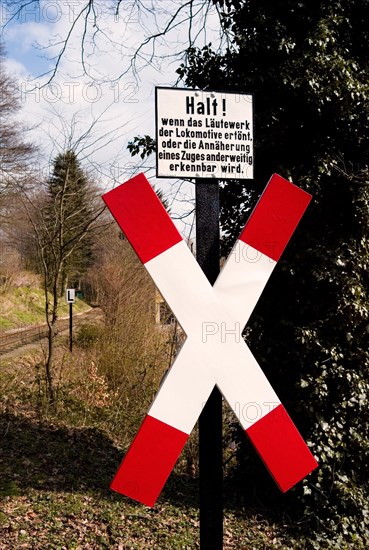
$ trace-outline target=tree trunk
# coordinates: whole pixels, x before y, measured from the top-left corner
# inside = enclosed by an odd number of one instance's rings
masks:
[[[56,334],[57,312],[59,297],[58,293],[60,276],[61,274],[61,265],[59,265],[53,283],[51,315],[49,312],[49,301],[46,293],[46,315],[48,326],[48,351],[45,365],[47,390],[49,401],[51,404],[55,403],[56,394],[55,393],[53,370],[54,364],[55,340]]]
[[[48,331],[48,351],[45,365],[46,375],[46,379],[48,398],[51,404],[55,403],[55,394],[53,372],[53,368],[55,336],[55,323],[50,323]]]

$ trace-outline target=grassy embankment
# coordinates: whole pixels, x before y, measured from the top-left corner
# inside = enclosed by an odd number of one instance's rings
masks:
[[[45,298],[43,290],[35,286],[21,286],[16,288],[12,287],[0,295],[0,331],[4,331],[8,330],[45,322]],[[69,306],[65,302],[63,296],[60,300],[59,314],[59,318],[69,315]],[[81,300],[77,299],[73,307],[75,313],[82,312],[90,307]]]

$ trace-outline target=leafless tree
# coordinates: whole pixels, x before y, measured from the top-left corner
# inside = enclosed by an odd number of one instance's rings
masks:
[[[48,394],[51,404],[56,400],[53,368],[59,304],[60,300],[60,288],[65,266],[69,259],[87,238],[92,237],[102,230],[109,222],[101,216],[105,208],[100,201],[90,200],[90,213],[83,220],[75,208],[65,208],[66,203],[79,203],[75,195],[77,191],[72,191],[69,181],[68,169],[64,176],[57,201],[51,203],[51,197],[47,195],[45,187],[37,193],[20,190],[19,196],[31,228],[39,262],[39,268],[42,275],[45,300],[45,313],[48,330],[48,344],[45,362],[45,371]],[[56,207],[58,210],[50,221],[50,214]]]
[[[164,56],[166,60],[185,61],[187,50],[197,44],[199,37],[206,41],[210,32],[209,21],[211,15],[215,15],[219,24],[225,6],[211,0],[163,0],[159,2],[154,0],[113,0],[109,3],[104,0],[79,0],[64,4],[59,8],[68,11],[68,19],[69,25],[65,36],[58,35],[50,39],[49,44],[37,44],[38,48],[46,55],[49,47],[58,48],[58,53],[52,57],[54,65],[50,71],[42,76],[48,76],[45,85],[50,83],[57,73],[74,37],[80,36],[80,61],[84,74],[96,81],[117,81],[129,73],[139,79],[139,73],[144,65],[158,65]],[[7,11],[6,25],[16,20],[23,22],[31,18],[45,19],[46,14],[42,14],[43,6],[39,0],[5,0],[5,7]],[[94,56],[101,52],[103,42],[109,48],[113,47],[122,53],[122,59],[129,60],[128,64],[115,75],[104,76],[94,71]],[[229,43],[228,31],[217,24],[220,47]],[[139,28],[145,35],[138,44],[132,45],[130,38]],[[120,27],[119,39],[113,38],[109,26],[114,22]]]
[[[23,136],[25,128],[17,118],[21,107],[19,98],[14,80],[8,75],[5,69],[5,51],[2,43],[0,41],[0,117],[1,121],[0,130],[0,218],[2,225],[8,220],[11,203],[20,186],[23,186],[29,183],[29,174],[36,157],[36,148],[30,143],[25,140]]]

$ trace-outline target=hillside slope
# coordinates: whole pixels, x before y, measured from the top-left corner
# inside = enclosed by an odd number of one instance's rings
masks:
[[[38,278],[34,275],[26,272],[19,275],[12,286],[4,290],[0,294],[0,331],[4,331],[22,327],[29,325],[45,322],[45,301],[44,292],[39,283]],[[74,312],[81,312],[86,310],[90,307],[82,300],[77,298],[73,308]],[[59,317],[67,316],[69,312],[69,307],[63,298],[60,299]]]

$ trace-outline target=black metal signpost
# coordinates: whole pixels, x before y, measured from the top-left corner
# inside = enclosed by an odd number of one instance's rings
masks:
[[[72,352],[73,348],[73,303],[70,303],[69,306],[69,344],[70,352]]]
[[[200,480],[200,550],[221,550],[223,545],[223,477],[222,438],[222,397],[220,391],[215,387],[202,412],[199,421],[199,458]],[[196,252],[197,260],[211,284],[213,285],[219,273],[219,189],[217,180],[207,179],[196,179]]]
[[[75,289],[66,289],[66,301],[69,305],[69,347],[71,353],[73,349],[73,304],[75,301]]]
[[[198,262],[212,286],[219,273],[220,264],[219,235],[219,180],[229,179],[238,180],[253,178],[253,100],[251,95],[243,93],[156,87],[156,155],[157,177],[190,179],[195,177],[196,185],[196,252]],[[216,386],[202,411],[199,421],[200,512],[200,550],[223,550],[223,468],[222,445],[222,395]]]

